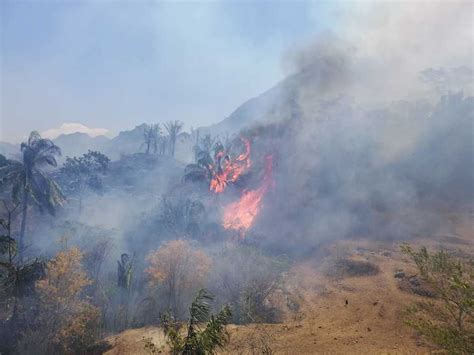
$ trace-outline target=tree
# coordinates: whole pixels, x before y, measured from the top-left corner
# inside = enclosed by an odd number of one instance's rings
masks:
[[[230,159],[229,153],[215,136],[214,139],[210,134],[206,134],[195,147],[195,163],[189,164],[185,167],[184,180],[187,181],[198,181],[205,180],[210,181],[216,172],[222,172],[222,168],[221,163],[224,161],[228,162]]]
[[[23,264],[17,263],[14,259],[17,253],[17,244],[15,239],[11,237],[12,233],[12,223],[19,211],[20,202],[2,200],[3,206],[3,214],[0,218],[0,298],[2,301],[2,309],[0,313],[10,314],[4,328],[0,327],[0,352],[4,351],[9,353],[9,349],[14,345],[13,341],[21,330],[21,326],[18,321],[19,305],[20,301],[27,295],[31,293],[35,282],[40,278],[44,276],[44,263],[37,259],[27,264]]]
[[[24,325],[29,323],[30,319],[35,316],[34,312],[35,307],[32,307],[31,302],[26,300],[31,299],[35,292],[35,282],[45,277],[45,263],[40,260],[36,259],[26,264],[20,264],[8,261],[0,261],[0,273],[1,277],[0,284],[0,298],[2,301],[2,312],[9,315],[0,328],[0,351],[7,353],[11,353],[16,344],[17,339],[24,331]],[[25,312],[25,309],[34,311],[32,312]]]
[[[117,261],[118,265],[118,287],[128,293],[130,289],[131,285],[133,268],[133,262],[130,258],[128,254],[124,253],[121,256],[121,260]]]
[[[185,236],[193,238],[197,238],[200,231],[200,226],[205,218],[205,207],[200,201],[188,198],[184,199],[173,200],[164,196],[161,202],[160,224],[162,224],[164,231],[168,232],[173,238]]]
[[[8,263],[12,264],[15,256],[17,252],[16,242],[12,237],[12,224],[18,213],[18,209],[21,204],[17,201],[10,201],[3,199],[2,202],[3,204],[4,216],[0,217],[0,225],[2,234],[0,234],[0,255],[5,254],[7,257]]]
[[[90,285],[91,281],[87,277],[82,267],[81,261],[83,254],[77,247],[59,252],[52,260],[47,263],[45,278],[36,282],[36,291],[39,301],[34,320],[32,324],[28,324],[28,328],[19,343],[17,349],[19,353],[28,353],[32,351],[39,354],[64,353],[86,353],[87,348],[93,344],[97,338],[100,317],[99,310],[90,303],[83,293],[86,286]]]
[[[421,275],[433,289],[440,302],[421,302],[409,308],[407,323],[431,340],[453,354],[474,354],[474,319],[473,315],[474,307],[474,260],[463,260],[454,257],[442,250],[434,254],[430,254],[425,247],[416,252],[409,245],[403,245],[402,251],[412,257]]]
[[[51,140],[42,138],[38,132],[32,131],[27,142],[21,144],[21,150],[23,154],[23,161],[9,161],[8,164],[0,168],[0,188],[4,189],[8,186],[11,186],[12,199],[16,201],[21,200],[22,204],[22,209],[21,226],[19,240],[19,255],[20,263],[23,259],[24,245],[26,230],[28,210],[29,203],[33,203],[38,206],[41,212],[46,209],[51,215],[55,214],[56,208],[64,203],[65,198],[57,183],[42,169],[46,166],[57,166],[56,156],[61,154],[60,148],[54,144]]]
[[[60,171],[62,178],[62,186],[67,193],[79,195],[79,208],[82,209],[82,195],[85,189],[88,188],[96,191],[100,191],[102,187],[102,178],[107,170],[110,159],[105,155],[97,151],[92,151],[91,150],[79,157],[67,158]]]
[[[169,314],[162,315],[163,330],[168,339],[171,349],[172,354],[184,354],[195,355],[214,354],[217,347],[223,349],[229,340],[229,336],[224,326],[231,317],[231,311],[229,306],[224,306],[217,315],[212,315],[211,312],[210,302],[214,300],[214,296],[204,289],[200,289],[194,298],[189,309],[189,319],[187,323],[187,332],[184,337],[180,331],[180,324],[173,321]],[[203,330],[201,323],[207,323]]]
[[[149,266],[146,270],[149,276],[150,287],[162,286],[164,290],[167,303],[167,308],[171,310],[174,316],[180,316],[187,292],[193,292],[202,285],[209,271],[211,262],[209,257],[202,251],[198,249],[194,249],[188,241],[182,240],[173,240],[163,244],[160,248],[155,251],[151,252],[147,258]]]
[[[151,149],[153,149],[155,155],[158,151],[159,147],[159,143],[161,136],[161,129],[159,125],[160,124],[149,124],[151,125],[146,125],[144,131],[144,144],[146,148],[146,155],[150,154]]]
[[[158,147],[158,153],[161,155],[165,155],[169,145],[169,140],[167,136],[160,136]]]
[[[210,155],[217,142],[218,144],[218,139],[217,137],[213,137],[209,134],[206,134],[199,142],[199,151],[202,152],[206,152]]]
[[[176,120],[174,121],[169,121],[163,124],[169,136],[169,145],[170,155],[174,157],[175,153],[176,140],[177,140],[178,135],[182,129],[184,124],[181,122]]]
[[[192,127],[190,128],[191,138],[194,143],[192,148],[194,155],[194,159],[196,163],[197,161],[197,154],[199,153],[200,149],[200,133],[199,129],[195,129]]]

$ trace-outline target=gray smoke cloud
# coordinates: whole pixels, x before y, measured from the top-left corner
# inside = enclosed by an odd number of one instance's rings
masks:
[[[473,101],[472,94],[472,69],[469,65],[473,50],[469,29],[472,22],[469,2],[449,4],[360,4],[340,14],[343,31],[322,33],[312,42],[298,48],[291,48],[283,57],[283,64],[289,75],[270,95],[264,96],[266,112],[254,112],[262,122],[281,122],[264,128],[253,135],[252,158],[254,165],[253,181],[258,180],[258,170],[263,168],[263,156],[270,151],[275,155],[274,176],[277,187],[266,196],[265,204],[255,226],[254,233],[263,235],[262,240],[287,247],[314,246],[323,240],[356,236],[379,238],[409,237],[418,233],[438,230],[444,224],[439,212],[445,207],[467,209],[473,200],[472,143]],[[76,219],[83,223],[113,229],[117,255],[133,248],[144,254],[159,245],[165,229],[158,217],[162,197],[179,184],[184,168],[159,165],[152,171],[142,171],[122,160],[123,170],[113,172],[113,186],[100,196],[92,195],[84,199],[85,211],[65,211],[61,219]],[[220,223],[219,206],[204,201],[207,215],[201,227]],[[58,234],[48,229],[43,238],[36,238],[37,244]],[[232,198],[237,198],[241,188],[247,188],[243,182]],[[150,216],[142,223],[142,216]]]
[[[268,198],[267,207],[260,222],[260,230],[270,243],[278,239],[286,247],[306,248],[328,239],[365,236],[376,238],[409,238],[421,233],[446,232],[446,209],[469,212],[474,202],[473,145],[474,100],[472,96],[472,61],[473,47],[470,31],[472,27],[472,3],[456,3],[376,4],[369,7],[361,6],[362,17],[357,21],[342,14],[347,23],[346,40],[332,33],[325,33],[305,47],[286,53],[284,63],[292,74],[286,82],[286,101],[294,103],[297,114],[283,119],[284,131],[278,139],[279,162],[276,173],[276,191]]]

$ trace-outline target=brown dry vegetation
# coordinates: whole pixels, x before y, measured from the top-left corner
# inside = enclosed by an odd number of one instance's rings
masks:
[[[409,287],[405,287],[406,279],[417,274],[416,268],[409,258],[400,251],[400,242],[376,242],[364,239],[331,243],[323,247],[325,253],[317,252],[314,256],[294,265],[285,277],[284,286],[274,294],[270,302],[284,311],[285,321],[279,324],[228,325],[231,340],[224,353],[235,354],[256,354],[267,353],[290,354],[343,353],[426,353],[438,350],[405,324],[404,315],[406,308],[413,303],[426,298],[417,294]],[[440,235],[421,237],[408,241],[415,246],[425,245],[432,250],[443,248],[459,255],[474,255],[474,237],[469,218],[467,223],[459,224],[451,235]],[[144,347],[145,339],[151,338],[154,344],[166,351],[166,342],[160,328],[149,327],[141,329],[130,330],[108,339],[113,347],[107,354],[146,354]],[[340,273],[345,270],[335,267],[344,264],[363,265],[362,270],[368,270],[367,274]],[[393,276],[401,269],[406,277],[398,278]],[[337,270],[337,277],[327,270]]]

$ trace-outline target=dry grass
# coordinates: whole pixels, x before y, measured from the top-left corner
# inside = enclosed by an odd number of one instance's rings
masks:
[[[273,303],[284,310],[285,320],[283,324],[254,324],[243,326],[229,325],[228,329],[231,335],[231,341],[224,353],[229,354],[314,354],[318,353],[345,354],[429,353],[437,350],[429,345],[404,323],[403,315],[407,306],[424,297],[400,287],[403,279],[393,277],[396,271],[401,270],[409,277],[417,273],[416,268],[407,257],[400,252],[400,242],[376,242],[362,239],[355,241],[343,241],[326,246],[330,253],[325,260],[310,259],[295,265],[286,277],[285,289],[276,294]],[[445,238],[420,237],[409,242],[415,246],[425,245],[429,248],[435,250],[441,247],[456,250],[462,247],[462,253],[474,255],[474,235],[472,229],[464,225],[452,233],[457,237],[451,241]],[[128,352],[118,352],[114,349],[107,354],[145,354],[141,339],[152,336],[156,338],[155,344],[165,340],[154,335],[163,333],[156,328],[146,328],[127,331],[115,339],[117,344]],[[327,273],[327,267],[336,260],[345,260],[342,266],[343,276],[335,278]],[[357,271],[348,270],[355,265]],[[296,303],[299,307],[287,307]]]

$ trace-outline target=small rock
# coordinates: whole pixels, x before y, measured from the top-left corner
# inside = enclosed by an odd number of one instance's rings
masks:
[[[367,331],[369,331],[370,333],[371,329],[370,327],[369,327],[367,327]]]
[[[372,305],[376,306],[378,303],[378,301],[376,301],[372,303],[374,304]]]
[[[414,276],[410,278],[409,281],[411,285],[416,286],[420,286],[420,281]]]
[[[394,275],[395,278],[403,279],[405,277],[405,273],[403,271],[399,270],[397,270]]]

